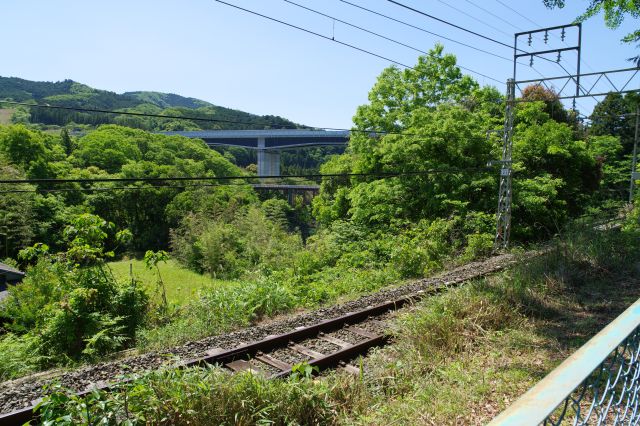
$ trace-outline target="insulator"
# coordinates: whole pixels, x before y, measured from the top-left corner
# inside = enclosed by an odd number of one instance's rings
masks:
[[[528,39],[528,45],[531,46],[532,42],[532,36],[533,35],[529,34]]]
[[[533,55],[531,55],[530,58],[530,67],[532,67],[534,62]]]
[[[561,41],[565,42],[564,41],[566,37],[565,28],[563,28],[561,34]]]
[[[558,52],[556,60],[556,61],[558,64],[561,60],[561,52]]]
[[[549,36],[548,34],[548,30],[545,30],[544,41],[545,44],[547,44]]]

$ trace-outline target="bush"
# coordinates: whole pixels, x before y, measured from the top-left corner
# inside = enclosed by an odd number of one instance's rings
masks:
[[[52,264],[50,260],[42,258],[36,264],[29,268],[23,281],[18,285],[8,287],[9,295],[0,306],[0,316],[8,318],[12,321],[4,326],[17,334],[22,334],[41,325],[43,312],[45,307],[62,299],[64,294],[68,292],[71,285],[64,277],[64,272],[59,270],[60,265]]]
[[[10,288],[2,313],[12,320],[8,327],[17,333],[26,334],[23,339],[37,339],[36,353],[49,363],[65,363],[71,360],[92,359],[134,343],[136,331],[143,323],[148,304],[148,296],[136,282],[119,285],[104,262],[114,254],[105,251],[107,240],[113,232],[113,225],[94,215],[85,214],[77,217],[65,228],[64,234],[67,239],[67,251],[50,254],[46,245],[38,244],[21,252],[22,259],[36,263],[27,269],[27,277],[22,285]],[[122,231],[114,235],[117,241],[125,240],[130,234]]]
[[[442,359],[463,350],[489,332],[502,329],[506,324],[512,324],[517,318],[517,313],[510,304],[489,293],[484,293],[471,287],[464,287],[437,297],[428,299],[422,303],[423,310],[401,316],[398,326],[406,338],[406,342],[411,342],[412,348],[424,358]]]
[[[74,425],[129,423],[129,424],[192,425],[253,425],[257,424],[308,425],[331,424],[337,421],[337,405],[326,384],[302,377],[285,380],[270,380],[262,376],[245,373],[230,375],[218,368],[203,369],[191,368],[168,370],[150,373],[127,384],[118,386],[113,393],[95,391],[83,398],[76,397],[73,393],[58,386],[52,389],[52,394],[44,399],[37,409],[44,422]]]
[[[150,330],[143,330],[140,334],[140,340],[139,344],[143,347],[159,347],[214,335],[250,324],[265,316],[270,316],[287,311],[297,305],[296,300],[288,289],[272,280],[265,279],[254,283],[236,283],[203,291],[198,301],[191,304],[183,311],[181,316],[165,326]]]
[[[20,336],[14,334],[10,333],[0,337],[0,358],[3,362],[0,362],[0,381],[4,381],[29,374],[36,371],[46,360],[38,354],[39,339],[31,334]]]
[[[184,264],[197,271],[208,273],[216,278],[233,279],[259,271],[269,272],[282,269],[291,264],[292,255],[302,249],[302,242],[299,236],[288,234],[281,225],[268,219],[263,211],[253,205],[245,211],[240,211],[232,220],[212,220],[204,214],[187,216],[182,222],[179,228],[172,232],[172,247],[175,257]]]

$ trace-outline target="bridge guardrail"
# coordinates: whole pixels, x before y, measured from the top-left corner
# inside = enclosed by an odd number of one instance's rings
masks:
[[[640,299],[618,317],[493,420],[489,425],[494,426],[519,425],[593,425],[614,424],[635,425],[640,423],[639,399],[640,395]]]

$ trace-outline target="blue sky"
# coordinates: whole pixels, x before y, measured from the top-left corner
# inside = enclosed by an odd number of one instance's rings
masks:
[[[112,0],[105,2],[74,0],[3,0],[2,30],[5,35],[0,75],[47,81],[55,81],[70,78],[97,88],[119,92],[138,90],[155,90],[199,98],[220,105],[259,114],[280,115],[297,122],[320,127],[349,127],[357,106],[366,102],[368,91],[388,62],[291,28],[257,17],[210,0]],[[571,22],[589,3],[585,0],[568,0],[564,10],[547,10],[540,0],[501,1],[526,16],[528,20],[493,0],[399,0],[406,4],[511,45],[514,32],[538,28],[533,23],[547,27]],[[364,12],[337,0],[294,0],[298,3],[376,32],[423,50],[427,50],[440,40],[447,51],[456,54],[460,65],[504,81],[512,75],[512,64],[508,61],[473,50]],[[414,64],[420,53],[361,32],[306,11],[280,0],[226,0],[231,3],[262,13],[363,48],[408,65]],[[586,22],[583,27],[583,72],[630,67],[625,59],[636,54],[636,47],[619,42],[624,35],[637,27],[638,22],[628,18],[618,30],[606,29],[601,15]],[[405,10],[385,0],[350,0],[355,3],[461,42],[510,58],[512,50]],[[538,71],[547,76],[561,75],[565,72],[554,64],[534,59],[535,70],[528,68],[528,58],[519,78],[536,77]],[[567,53],[560,62],[571,72],[575,71],[575,54]],[[506,86],[471,73],[482,84],[492,84],[503,92]],[[583,98],[577,107],[589,113],[595,101]],[[540,48],[544,48],[541,39],[535,40]],[[560,43],[554,34],[549,40]]]

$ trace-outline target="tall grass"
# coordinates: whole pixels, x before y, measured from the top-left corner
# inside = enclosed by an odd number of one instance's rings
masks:
[[[338,400],[332,398],[333,391],[327,382],[298,377],[287,380],[271,380],[249,373],[230,375],[221,369],[214,367],[205,369],[168,370],[151,373],[128,384],[120,386],[112,393],[95,392],[84,398],[74,397],[72,393],[59,387],[53,388],[53,394],[38,407],[44,423],[67,425],[114,424],[201,425],[321,425],[334,423]]]
[[[397,317],[392,326],[395,344],[376,351],[361,365],[363,373],[357,378],[337,371],[314,381],[306,378],[272,382],[251,374],[229,375],[217,369],[171,370],[150,374],[109,394],[97,393],[82,400],[69,399],[63,392],[49,398],[41,408],[48,419],[65,414],[77,424],[88,424],[82,413],[90,412],[94,422],[105,419],[158,424],[353,424],[367,425],[412,424],[483,424],[543,376],[591,335],[612,319],[634,298],[640,297],[640,288],[619,283],[633,278],[640,256],[640,241],[636,232],[578,230],[566,235],[545,254],[535,258],[523,258],[518,265],[501,274],[425,299]],[[592,313],[599,321],[584,321]]]

